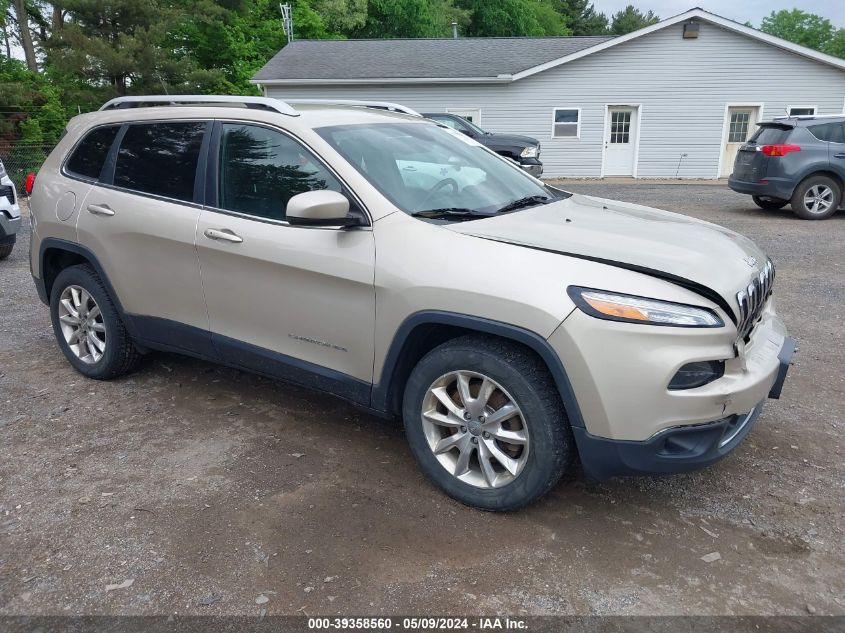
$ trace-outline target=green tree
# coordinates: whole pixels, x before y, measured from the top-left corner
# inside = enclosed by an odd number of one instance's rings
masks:
[[[368,13],[368,0],[313,0],[313,9],[322,19],[327,30],[333,33],[349,33],[365,25]]]
[[[454,0],[368,0],[365,19],[362,26],[350,29],[344,28],[340,32],[345,36],[356,38],[406,38],[429,37],[447,37],[451,35],[451,22],[455,21],[463,27],[468,27],[470,12],[455,5]],[[332,19],[331,24],[337,24],[336,20]]]
[[[15,11],[18,29],[18,39],[24,52],[27,66],[31,71],[38,71],[35,49],[30,24],[29,8],[25,0],[13,0],[13,4]]]
[[[605,35],[608,31],[608,20],[605,14],[596,11],[590,0],[554,0],[551,6],[562,16],[572,35],[580,36],[599,35]]]
[[[75,104],[70,100],[75,96],[73,82],[64,83],[62,77],[30,71],[20,60],[0,57],[0,145],[18,140],[54,142],[59,138],[69,117],[76,112],[76,107],[83,105],[78,100]],[[85,110],[92,109],[86,105]]]
[[[369,0],[367,9],[368,13],[364,23],[361,27],[351,30],[351,36],[358,38],[399,38],[434,37],[444,34],[439,31],[439,24],[436,16],[432,10],[431,2],[427,0]]]
[[[61,70],[79,75],[95,86],[107,84],[118,94],[126,94],[129,86],[175,83],[173,73],[184,74],[186,67],[179,65],[178,57],[164,48],[170,28],[184,18],[179,8],[157,0],[61,0],[68,13],[68,20],[58,32],[53,34],[46,44],[49,63]]]
[[[534,0],[533,5],[533,10],[535,17],[543,32],[543,35],[550,36],[560,36],[571,35],[572,31],[567,25],[565,16],[558,12],[550,0]]]
[[[836,34],[835,28],[828,19],[797,9],[773,12],[762,20],[760,29],[764,32],[816,50],[823,50],[825,46]]]
[[[467,35],[485,37],[506,36],[504,37],[523,36],[561,35],[570,33],[564,18],[556,11],[552,2],[548,0],[459,0],[456,4],[470,13],[469,22],[467,26]]]
[[[845,58],[845,29],[839,29],[826,43],[824,46],[823,51],[831,55],[842,58]]]
[[[628,5],[626,8],[613,15],[610,28],[610,32],[615,35],[623,35],[640,29],[655,23],[659,22],[659,17],[650,10],[645,13],[643,13],[632,5]]]

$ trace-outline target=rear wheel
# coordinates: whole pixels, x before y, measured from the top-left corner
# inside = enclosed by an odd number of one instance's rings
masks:
[[[50,311],[54,332],[59,346],[71,365],[81,373],[93,379],[106,380],[120,376],[132,370],[141,356],[132,342],[118,313],[102,281],[89,265],[79,265],[67,268],[60,272],[52,286],[50,302]]]
[[[833,215],[840,205],[842,198],[842,191],[838,182],[827,176],[818,175],[810,177],[801,182],[794,191],[791,202],[793,212],[802,219],[813,220],[825,219]]]
[[[467,336],[445,343],[427,354],[413,370],[406,387],[403,406],[404,423],[409,444],[424,473],[450,496],[468,505],[491,511],[513,510],[531,503],[547,492],[571,465],[575,452],[573,439],[559,395],[545,365],[529,351],[508,341],[485,337]]]
[[[13,250],[14,244],[9,244],[7,245],[0,245],[0,260],[4,260],[8,258],[11,254]]]
[[[783,208],[790,201],[782,199],[766,196],[752,196],[752,199],[757,206],[766,210],[777,210]]]

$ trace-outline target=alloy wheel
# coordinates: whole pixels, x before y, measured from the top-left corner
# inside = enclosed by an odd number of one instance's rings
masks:
[[[833,204],[835,196],[833,190],[829,187],[823,184],[814,185],[808,189],[804,196],[804,205],[809,212],[815,214],[822,214],[828,211]]]
[[[424,433],[430,448],[441,465],[450,473],[461,481],[479,488],[497,488],[508,484],[518,477],[526,465],[530,446],[529,431],[520,407],[504,388],[488,376],[475,372],[462,370],[451,372],[440,377],[429,387],[423,400],[421,415]]]
[[[91,295],[83,287],[76,285],[72,285],[65,288],[61,294],[58,309],[58,314],[61,330],[68,346],[75,356],[85,363],[92,364],[96,363],[102,358],[106,348],[106,329],[102,314],[98,305]]]

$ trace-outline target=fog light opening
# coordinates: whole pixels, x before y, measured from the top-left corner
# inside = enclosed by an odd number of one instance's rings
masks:
[[[674,376],[668,386],[668,390],[682,390],[695,388],[703,386],[722,377],[724,373],[725,366],[724,361],[696,361],[682,366]]]

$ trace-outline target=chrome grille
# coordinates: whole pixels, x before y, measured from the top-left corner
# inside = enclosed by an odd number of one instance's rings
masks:
[[[772,292],[775,273],[774,264],[768,259],[766,264],[759,274],[753,278],[746,288],[737,293],[736,297],[739,309],[739,318],[737,327],[740,337],[747,339],[761,315],[765,304]]]

